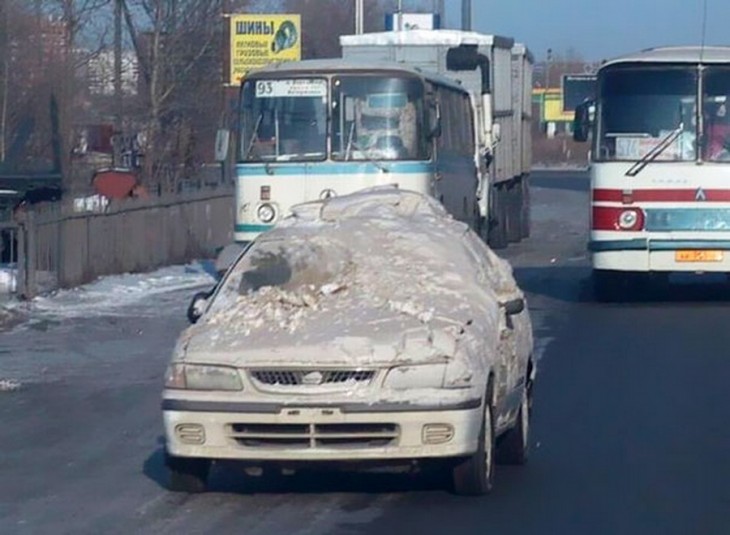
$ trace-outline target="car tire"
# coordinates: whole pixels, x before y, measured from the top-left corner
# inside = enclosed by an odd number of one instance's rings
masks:
[[[493,413],[488,396],[485,400],[484,415],[481,426],[477,451],[452,468],[453,490],[455,494],[466,496],[479,496],[487,494],[492,490],[495,464],[495,443]]]
[[[512,465],[522,465],[526,464],[529,454],[530,405],[530,398],[527,387],[523,391],[521,404],[513,427],[504,434],[499,443],[497,449],[497,461],[499,464]]]
[[[204,492],[207,487],[207,481],[211,463],[210,459],[200,458],[190,458],[173,456],[166,453],[165,461],[169,474],[168,489],[174,492],[199,493]]]

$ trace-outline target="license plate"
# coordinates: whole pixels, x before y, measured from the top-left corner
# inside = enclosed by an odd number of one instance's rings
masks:
[[[723,260],[723,251],[711,250],[680,250],[675,252],[675,260],[678,262],[719,262]]]

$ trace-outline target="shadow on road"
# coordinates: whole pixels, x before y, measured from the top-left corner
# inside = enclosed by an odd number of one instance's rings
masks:
[[[158,484],[161,488],[166,488],[167,482],[167,469],[164,464],[164,455],[165,451],[164,446],[165,443],[164,436],[159,436],[157,440],[157,448],[145,461],[143,465],[143,472],[146,477]]]
[[[213,465],[208,481],[208,492],[239,494],[317,494],[338,493],[371,494],[418,492],[440,490],[448,493],[450,486],[449,472],[431,467],[415,472],[400,472],[348,470],[329,467],[314,469],[299,469],[288,475],[274,467],[264,466],[262,473],[255,475],[249,474],[243,465],[234,461],[218,461]],[[167,489],[168,473],[164,463],[164,445],[154,450],[145,461],[143,467],[143,474],[162,488]],[[164,442],[161,436],[159,442]]]
[[[669,280],[658,278],[647,278],[605,302],[598,301],[594,295],[590,268],[583,266],[548,266],[538,267],[514,268],[514,274],[521,288],[526,292],[570,303],[590,303],[619,305],[630,304],[693,303],[697,304],[710,303],[730,303],[730,283],[724,277],[684,274],[672,275]]]

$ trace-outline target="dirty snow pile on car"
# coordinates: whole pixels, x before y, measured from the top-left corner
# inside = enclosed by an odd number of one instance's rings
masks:
[[[455,354],[456,343],[461,344],[473,366],[483,367],[483,352],[497,349],[500,292],[514,296],[515,288],[509,264],[492,253],[464,224],[454,221],[436,201],[418,194],[391,189],[379,189],[362,194],[300,205],[293,209],[293,215],[256,242],[231,273],[201,321],[189,329],[181,344],[197,355],[207,352],[229,353],[231,364],[249,366],[301,362],[326,355],[330,364],[374,365],[406,356],[406,361],[417,362]],[[280,271],[280,280],[258,280],[257,267],[264,267],[268,277]],[[476,265],[486,258],[490,265]]]

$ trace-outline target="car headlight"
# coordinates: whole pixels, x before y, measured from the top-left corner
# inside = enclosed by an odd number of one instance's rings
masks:
[[[195,365],[191,364],[175,363],[168,367],[165,378],[165,387],[172,389],[205,390],[239,391],[243,389],[239,373],[236,369],[222,366]]]
[[[427,365],[417,365],[399,366],[391,369],[387,375],[384,383],[384,387],[394,389],[431,388],[441,388],[443,385],[444,376],[446,364],[429,364]]]
[[[273,205],[268,203],[264,203],[259,206],[257,210],[257,215],[260,221],[267,224],[273,222],[276,216],[276,211]]]

